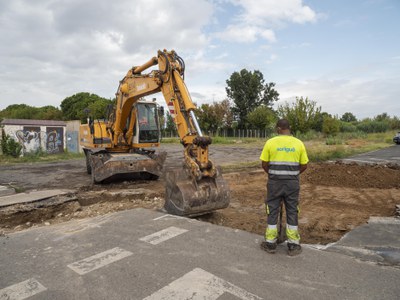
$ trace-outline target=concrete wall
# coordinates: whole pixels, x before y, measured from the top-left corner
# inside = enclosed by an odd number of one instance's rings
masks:
[[[64,151],[66,143],[66,133],[65,126],[50,126],[28,125],[4,125],[4,130],[6,134],[13,138],[20,143],[23,147],[23,154],[38,151],[40,148],[50,154],[59,153],[65,152]]]
[[[83,153],[83,149],[79,144],[79,130],[81,123],[78,119],[73,121],[66,121],[66,132],[67,150],[70,152],[78,153]]]

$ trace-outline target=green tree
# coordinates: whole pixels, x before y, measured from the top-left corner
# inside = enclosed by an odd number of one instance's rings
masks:
[[[255,128],[261,130],[271,127],[271,124],[274,124],[276,121],[276,116],[272,109],[263,105],[258,107],[248,114],[247,117],[249,124]]]
[[[387,113],[383,113],[381,114],[380,114],[374,117],[374,121],[383,122],[388,122],[390,121],[390,117]]]
[[[202,129],[207,131],[212,130],[210,131],[215,131],[222,128],[226,128],[231,127],[233,120],[233,115],[230,106],[229,100],[226,99],[221,102],[214,102],[211,104],[204,104],[199,107],[196,114],[198,118],[199,124]]]
[[[278,107],[278,117],[288,119],[289,123],[290,121],[291,128],[294,133],[300,132],[301,133],[305,133],[311,129],[315,128],[320,118],[321,111],[321,107],[317,106],[317,102],[301,97],[296,97],[296,101],[291,105],[288,103],[283,104]]]
[[[167,112],[166,110],[166,123],[165,130],[168,132],[173,132],[171,133],[176,134],[176,126],[172,117],[168,110]]]
[[[323,128],[324,118],[328,117],[332,118],[332,115],[326,112],[322,112],[316,116],[316,120],[311,129],[312,129],[318,132],[322,132],[323,130]]]
[[[81,120],[82,123],[85,123],[87,118],[87,113],[89,110],[89,115],[95,118],[105,118],[106,110],[107,105],[112,103],[112,100],[100,97],[97,95],[84,92],[81,92],[66,98],[62,101],[60,106],[65,120]],[[90,111],[91,108],[94,111]]]
[[[325,116],[324,119],[322,128],[322,132],[327,136],[336,136],[337,134],[340,130],[340,122],[337,118],[328,116]]]
[[[0,112],[0,118],[19,119],[28,119],[49,120],[62,120],[62,112],[57,108],[53,106],[35,107],[24,104],[14,104],[9,106],[5,109]]]
[[[279,99],[279,93],[274,89],[275,83],[271,82],[266,84],[263,75],[260,71],[256,70],[253,72],[243,69],[239,72],[235,72],[231,74],[230,78],[226,81],[227,85],[226,90],[228,98],[232,100],[234,104],[232,111],[239,124],[239,128],[245,128],[248,124],[246,117],[249,113],[262,104],[268,107],[272,107],[273,103]]]
[[[40,107],[36,117],[35,118],[35,119],[44,120],[62,120],[62,114],[61,110],[53,106],[49,106],[51,105],[48,106]]]
[[[344,113],[340,119],[341,121],[346,122],[356,122],[357,120],[357,119],[354,114],[350,113],[352,112],[347,112],[345,113]]]
[[[29,106],[25,104],[12,104],[14,105],[10,105],[5,109],[0,112],[0,116],[3,118],[18,119],[34,119],[35,116],[37,112],[37,108],[35,107]]]
[[[108,99],[102,98],[101,98],[93,102],[88,105],[88,109],[90,113],[90,116],[95,119],[104,119],[108,117],[109,116],[106,116],[107,107],[112,104],[113,101]]]
[[[395,130],[400,130],[400,120],[397,116],[393,116],[395,117],[391,118],[390,123],[389,121],[390,129]]]

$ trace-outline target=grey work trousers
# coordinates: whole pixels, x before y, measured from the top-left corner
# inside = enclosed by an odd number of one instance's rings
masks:
[[[280,208],[281,201],[284,201],[286,211],[286,215],[287,225],[298,226],[298,209],[299,195],[300,187],[299,180],[268,180],[267,187],[267,196],[266,201],[268,217],[267,220],[267,224],[272,225],[276,225]]]

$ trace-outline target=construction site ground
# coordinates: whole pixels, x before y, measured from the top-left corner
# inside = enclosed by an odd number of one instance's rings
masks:
[[[0,207],[0,234],[4,235],[31,227],[46,226],[71,220],[92,217],[118,211],[141,207],[156,210],[162,210],[164,199],[164,182],[163,177],[156,181],[146,181],[139,179],[126,178],[116,182],[96,185],[92,185],[90,177],[86,172],[84,159],[60,162],[8,165],[0,165],[0,185],[13,187],[20,191],[37,191],[55,189],[69,189],[68,193],[44,200]],[[341,162],[311,163],[305,173],[301,175],[300,216],[300,230],[303,243],[314,244],[326,244],[339,240],[343,235],[356,227],[366,223],[371,216],[394,217],[396,204],[400,204],[400,146],[394,146],[385,150],[391,153],[388,157],[379,161],[379,157],[372,156],[372,160],[360,162],[348,160]],[[264,200],[266,193],[266,184],[267,178],[261,168],[243,168],[243,164],[258,160],[261,149],[244,145],[233,146],[221,145],[212,145],[211,158],[219,165],[224,166],[224,177],[228,183],[231,191],[231,203],[228,208],[196,218],[199,220],[263,235],[266,221]],[[168,154],[166,169],[181,166],[182,148],[174,143],[161,146]],[[236,164],[237,168],[227,167]]]

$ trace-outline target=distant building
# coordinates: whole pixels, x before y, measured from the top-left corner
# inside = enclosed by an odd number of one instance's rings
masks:
[[[4,119],[1,123],[5,134],[6,134],[18,141],[23,147],[23,154],[31,152],[35,152],[40,149],[50,154],[65,152],[66,144],[66,123],[62,121],[46,120],[14,119]]]

